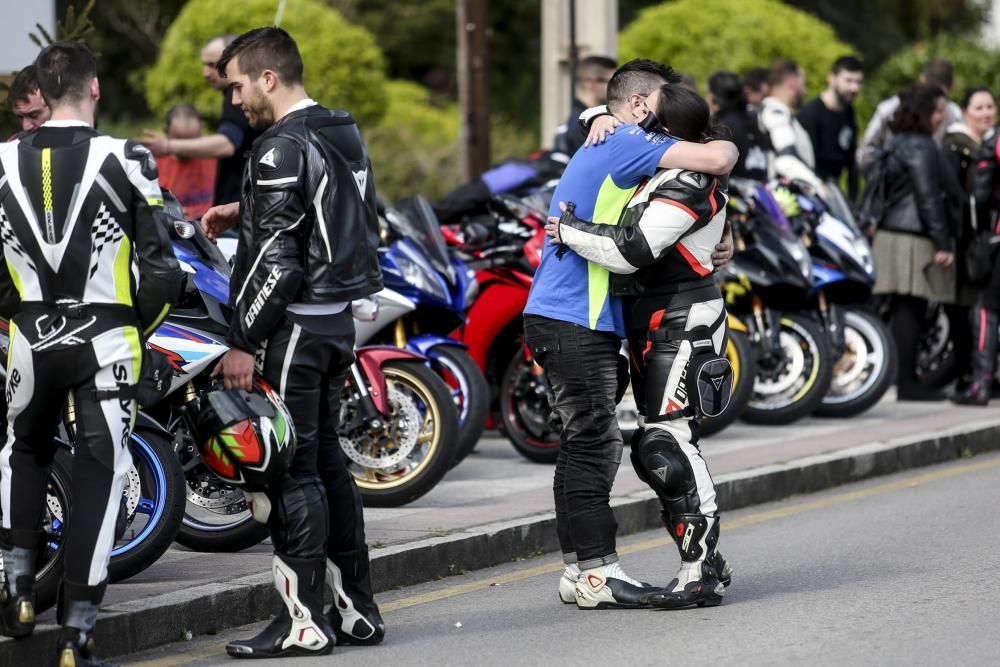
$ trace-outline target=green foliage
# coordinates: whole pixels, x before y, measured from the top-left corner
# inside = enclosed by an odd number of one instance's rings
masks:
[[[87,42],[85,38],[93,32],[94,26],[90,18],[90,14],[94,7],[96,0],[89,0],[78,13],[74,4],[70,2],[66,10],[64,19],[56,21],[56,40],[51,36],[40,23],[35,25],[40,34],[29,33],[29,38],[41,49],[57,40]]]
[[[389,81],[386,87],[388,101],[384,120],[375,127],[361,128],[370,150],[377,189],[380,195],[390,202],[405,196],[422,193],[434,200],[463,182],[460,136],[460,116],[457,104],[450,101],[440,102],[434,99],[428,90],[417,84],[405,81]],[[491,144],[494,163],[513,157],[523,158],[536,148],[532,132],[525,131],[497,114],[491,122]]]
[[[1000,93],[1000,51],[987,49],[969,40],[952,35],[941,35],[928,41],[917,43],[897,53],[887,61],[871,76],[866,79],[859,111],[862,118],[869,118],[880,100],[898,93],[902,89],[916,82],[925,64],[933,57],[947,58],[955,65],[955,80],[952,96],[957,102],[967,87],[978,85],[986,86],[996,94]]]
[[[648,58],[669,64],[679,71],[693,75],[702,88],[713,71],[724,69],[740,72],[753,67],[766,66],[776,57],[786,57],[797,61],[805,71],[807,87],[815,94],[825,87],[830,66],[837,57],[852,51],[851,46],[839,40],[831,27],[810,15],[774,0],[678,0],[657,5],[641,11],[636,19],[619,34],[620,62],[639,57]]]
[[[371,35],[363,28],[351,25],[336,11],[318,0],[288,0],[280,24],[297,40],[305,65],[305,83],[310,95],[323,105],[350,110],[362,127],[380,119],[385,108],[384,67],[382,56]],[[252,28],[273,24],[277,2],[273,0],[246,0],[222,3],[215,0],[190,0],[166,33],[158,60],[146,77],[147,100],[151,109],[161,117],[176,102],[189,102],[208,118],[218,118],[220,111],[219,93],[209,88],[201,77],[200,52],[205,43],[216,35],[227,32],[239,34]]]

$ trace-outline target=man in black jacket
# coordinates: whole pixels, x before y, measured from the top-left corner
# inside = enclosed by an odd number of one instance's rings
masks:
[[[309,99],[302,84],[303,63],[293,38],[278,28],[258,28],[241,35],[226,48],[217,66],[232,85],[233,103],[243,108],[251,126],[265,131],[253,146],[241,204],[211,208],[202,219],[211,238],[240,221],[240,238],[231,284],[234,315],[227,340],[232,346],[215,371],[223,375],[226,388],[250,389],[255,367],[281,395],[291,413],[297,434],[297,453],[279,490],[255,498],[255,514],[263,504],[270,507],[268,522],[275,549],[274,564],[275,584],[287,608],[257,638],[233,642],[226,648],[232,657],[249,658],[329,653],[336,639],[353,643],[378,643],[385,629],[372,597],[360,497],[337,440],[338,399],[353,356],[354,330],[350,302],[378,291],[383,287],[376,250],[379,241],[373,179],[367,150],[351,115],[326,109]],[[323,583],[327,575],[334,589],[335,603],[328,619],[323,616]]]

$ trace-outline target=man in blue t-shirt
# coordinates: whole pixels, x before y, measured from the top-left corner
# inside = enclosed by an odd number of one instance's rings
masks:
[[[557,530],[566,569],[560,583],[560,599],[587,608],[644,606],[651,588],[627,576],[618,562],[615,537],[617,525],[610,507],[610,493],[624,446],[615,413],[623,367],[619,368],[619,349],[626,330],[621,300],[609,294],[609,272],[566,249],[546,245],[524,313],[525,339],[553,388],[553,408],[564,424],[554,478]],[[724,176],[733,168],[738,156],[735,144],[717,141],[706,144],[679,142],[661,133],[650,133],[635,125],[647,115],[645,97],[666,83],[678,84],[681,78],[668,67],[646,60],[632,60],[617,70],[608,85],[608,111],[624,124],[606,142],[577,152],[567,167],[552,198],[550,215],[559,216],[559,201],[576,203],[576,216],[603,224],[616,224],[624,207],[640,186],[658,167],[682,168]]]

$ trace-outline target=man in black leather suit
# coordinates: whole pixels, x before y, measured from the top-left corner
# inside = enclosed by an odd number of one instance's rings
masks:
[[[353,356],[354,328],[350,304],[383,288],[377,253],[379,239],[373,179],[366,147],[350,113],[323,108],[308,97],[302,84],[303,64],[294,40],[279,28],[258,28],[241,35],[226,48],[218,64],[220,74],[232,83],[233,104],[242,108],[253,128],[264,130],[250,154],[241,203],[211,208],[202,219],[210,238],[239,222],[240,239],[231,284],[234,313],[228,338],[231,347],[218,367],[227,388],[250,389],[255,369],[279,392],[291,413],[297,434],[297,452],[280,489],[254,496],[255,516],[266,514],[275,550],[273,569],[277,588],[287,608],[258,637],[229,644],[227,651],[238,659],[328,653],[336,641],[377,644],[385,629],[371,593],[361,500],[337,440],[338,399]],[[336,600],[328,618],[323,615],[323,583],[328,576]]]

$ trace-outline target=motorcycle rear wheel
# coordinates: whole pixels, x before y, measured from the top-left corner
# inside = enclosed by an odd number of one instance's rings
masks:
[[[500,395],[501,421],[504,433],[518,452],[535,463],[554,463],[558,455],[560,440],[559,432],[549,428],[550,407],[546,392],[546,379],[536,369],[531,358],[526,357],[520,346],[507,366],[502,379]]]

